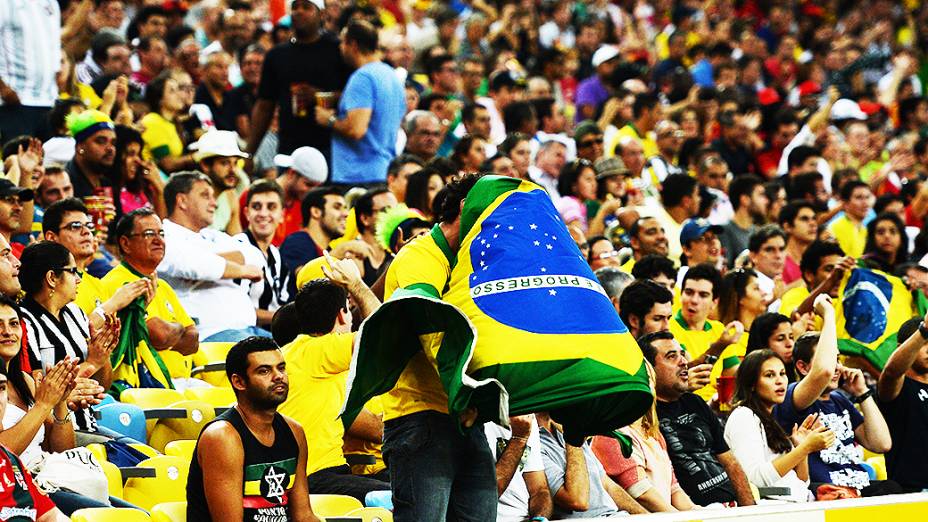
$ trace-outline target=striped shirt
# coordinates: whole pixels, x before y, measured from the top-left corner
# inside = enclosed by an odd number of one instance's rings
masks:
[[[61,16],[57,0],[0,0],[0,78],[17,94],[23,106],[51,107],[58,96],[56,74],[60,68],[61,54]]]
[[[88,317],[73,301],[59,311],[59,318],[55,317],[28,295],[21,303],[21,311],[27,332],[30,363],[33,369],[43,368],[42,359],[42,350],[53,350],[55,362],[61,361],[67,356],[82,362],[86,360],[88,349],[87,343],[90,333]],[[96,422],[89,407],[74,413],[75,429],[96,432]]]
[[[241,285],[247,290],[256,309],[265,310],[273,312],[291,300],[288,288],[291,271],[284,264],[278,248],[269,244],[266,260],[263,266],[264,278],[261,283],[254,283],[243,279]],[[241,242],[251,245],[260,250],[256,240],[249,229],[243,233],[237,234],[234,238]]]

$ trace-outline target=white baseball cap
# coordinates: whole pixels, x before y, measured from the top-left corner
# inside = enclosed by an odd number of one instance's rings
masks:
[[[831,109],[830,116],[831,120],[845,120],[849,119],[862,120],[867,120],[867,115],[860,108],[857,102],[844,98],[836,101]]]
[[[325,9],[325,5],[324,0],[306,0],[316,6],[320,11],[324,10]],[[293,3],[294,2],[291,2],[291,7]]]
[[[274,164],[279,167],[284,168],[291,168],[310,181],[319,184],[324,183],[328,175],[328,168],[326,160],[322,153],[313,147],[305,146],[295,149],[291,155],[278,154],[274,158]]]
[[[210,130],[201,136],[199,140],[190,146],[190,149],[195,151],[194,156],[195,161],[200,161],[204,159],[217,156],[224,157],[236,157],[247,158],[250,156],[239,149],[237,136],[235,132],[220,130]]]
[[[599,47],[594,53],[591,61],[594,68],[617,57],[619,54],[618,48],[613,45],[606,44]]]

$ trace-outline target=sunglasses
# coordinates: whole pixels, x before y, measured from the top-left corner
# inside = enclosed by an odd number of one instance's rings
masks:
[[[85,222],[76,221],[65,224],[60,228],[63,230],[69,230],[73,232],[79,232],[85,228],[92,233],[95,231],[95,225],[92,221]]]
[[[81,273],[78,267],[74,266],[69,267],[64,267],[53,269],[54,271],[63,273],[68,272],[75,276],[80,277]]]

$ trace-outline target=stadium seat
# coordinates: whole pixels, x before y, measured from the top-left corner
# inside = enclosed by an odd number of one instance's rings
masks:
[[[210,404],[200,401],[183,400],[168,406],[174,410],[179,410],[183,412],[183,418],[160,418],[149,432],[149,445],[158,450],[163,452],[167,444],[173,441],[188,439],[197,439],[204,426],[215,417],[215,408]]]
[[[349,517],[357,517],[363,522],[393,522],[393,514],[388,510],[381,507],[366,507],[351,512],[346,515]]]
[[[183,393],[176,390],[157,388],[130,388],[123,391],[120,395],[120,402],[136,405],[143,409],[166,408],[171,404],[185,399]]]
[[[227,355],[234,343],[228,342],[204,342],[199,345],[198,353],[193,354],[193,363],[194,367],[191,373],[192,377],[201,379],[215,386],[224,387],[231,387],[225,374],[224,365]]]
[[[131,477],[127,479],[124,488],[124,500],[146,510],[150,510],[157,504],[165,502],[180,502],[186,500],[186,485],[189,469],[189,463],[178,457],[170,456],[156,456],[148,459],[138,464],[138,467],[155,469],[156,476],[152,478],[141,478]]]
[[[123,481],[121,473],[117,466],[104,460],[100,460],[100,464],[107,479],[109,496],[119,498],[123,498]]]
[[[151,522],[150,516],[146,513],[135,509],[127,508],[86,508],[75,511],[71,516],[71,522]]]
[[[158,353],[165,364],[171,377],[177,379],[190,378],[193,365],[193,356],[185,356],[173,350],[163,350]]]
[[[871,466],[874,470],[876,475],[877,480],[887,480],[887,473],[884,455],[877,455],[866,459],[865,462]]]
[[[310,494],[310,501],[313,512],[319,517],[334,517],[345,516],[350,512],[355,511],[364,507],[362,503],[353,497],[345,495],[329,494]]]
[[[141,452],[149,457],[153,457],[161,455],[158,450],[152,447],[145,444],[130,444],[131,447]]]
[[[196,400],[208,403],[218,408],[224,408],[233,405],[237,399],[232,389],[228,387],[210,387],[208,388],[189,388],[184,391],[185,397],[189,400]]]
[[[151,518],[152,522],[186,522],[186,513],[187,501],[179,502],[168,502],[155,505],[151,510]]]
[[[168,443],[165,447],[165,454],[168,455],[179,457],[187,461],[191,461],[197,440],[177,440]]]
[[[112,401],[111,403],[101,406],[95,408],[99,425],[140,442],[145,442],[147,430],[146,421],[143,409],[136,405]]]
[[[93,406],[94,409],[96,409],[104,406],[110,404],[115,403],[116,401],[113,397],[113,396],[107,393],[108,394],[105,394],[103,399],[101,399],[101,402]]]

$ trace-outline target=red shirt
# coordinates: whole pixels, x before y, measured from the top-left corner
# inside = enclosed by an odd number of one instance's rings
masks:
[[[20,460],[5,448],[0,449],[0,520],[35,520],[56,507],[52,500],[46,495],[37,489],[29,472],[25,469]]]

